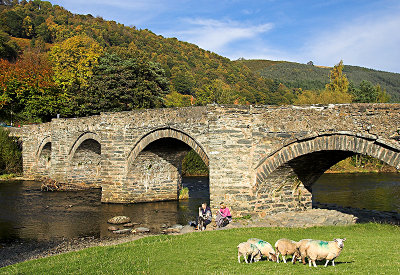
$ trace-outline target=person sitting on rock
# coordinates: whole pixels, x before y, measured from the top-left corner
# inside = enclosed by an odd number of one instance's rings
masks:
[[[217,212],[216,219],[216,226],[219,228],[223,227],[230,223],[232,221],[232,217],[229,209],[222,201],[220,204],[220,208]]]
[[[212,213],[210,207],[207,206],[207,203],[204,202],[199,208],[198,228],[200,230],[205,230],[207,225],[211,223],[212,219]]]

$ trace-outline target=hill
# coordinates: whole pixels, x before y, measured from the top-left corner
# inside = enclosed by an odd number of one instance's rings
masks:
[[[242,59],[235,62],[246,66],[253,71],[268,79],[272,79],[280,82],[290,88],[299,88],[313,90],[323,89],[329,81],[329,73],[331,68],[284,61],[256,60],[246,60]],[[393,101],[400,101],[400,74],[375,70],[356,66],[345,65],[343,71],[348,77],[349,81],[358,86],[363,80],[368,80],[374,85],[380,84],[391,96]]]
[[[174,93],[179,96],[192,96],[197,98],[199,93],[206,90],[221,89],[228,91],[228,98],[216,98],[220,101],[236,101],[244,104],[248,103],[257,104],[274,104],[276,100],[275,96],[271,100],[271,81],[266,80],[242,64],[233,62],[226,58],[209,51],[204,50],[193,44],[180,41],[175,38],[165,38],[146,29],[138,29],[134,27],[128,27],[114,21],[107,21],[99,17],[95,17],[89,14],[85,15],[74,14],[59,6],[46,1],[36,0],[32,1],[6,1],[9,5],[0,5],[0,38],[2,33],[8,37],[4,39],[17,42],[23,52],[31,48],[41,48],[47,51],[55,45],[59,45],[71,38],[79,36],[86,36],[96,41],[100,46],[103,52],[116,54],[124,58],[133,58],[145,61],[155,62],[160,64],[169,82],[170,92]],[[172,104],[176,103],[172,97]]]

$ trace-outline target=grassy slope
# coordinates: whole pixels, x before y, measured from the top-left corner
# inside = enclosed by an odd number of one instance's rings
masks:
[[[187,234],[178,236],[155,236],[120,245],[105,247],[96,247],[47,258],[22,263],[0,269],[0,274],[101,274],[128,274],[132,273],[159,274],[263,274],[270,272],[277,274],[331,274],[335,273],[380,274],[400,274],[400,263],[398,259],[400,244],[400,228],[395,226],[375,224],[364,224],[344,227],[316,227],[304,229],[288,228],[248,228]],[[264,261],[251,264],[237,263],[237,244],[246,240],[251,237],[257,237],[268,241],[273,245],[278,238],[286,237],[295,240],[307,238],[330,240],[336,237],[347,237],[345,247],[337,261],[335,266],[312,268],[298,264],[294,265]]]
[[[259,73],[264,77],[278,80],[290,87],[296,88],[311,89],[318,87],[323,90],[325,84],[329,82],[329,76],[330,68],[326,68],[318,66],[311,66],[304,64],[282,61],[258,60],[239,60],[234,62],[245,64],[251,70]],[[344,72],[347,76],[349,80],[358,85],[363,80],[367,80],[374,84],[374,85],[379,84],[392,96],[394,100],[400,100],[400,74],[375,70],[356,66],[345,65]]]

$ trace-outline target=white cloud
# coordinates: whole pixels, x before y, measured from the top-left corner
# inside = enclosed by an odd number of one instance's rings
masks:
[[[400,23],[400,19],[397,15],[393,14],[382,17],[382,16],[375,15],[368,18],[360,18],[351,22],[347,22],[347,25],[331,29],[312,38],[303,49],[303,58],[306,56],[316,64],[332,65],[337,63],[342,59],[345,64],[352,64],[377,69],[400,72],[400,53],[399,49],[400,41],[400,33],[399,29]]]
[[[197,19],[185,19],[184,23],[189,27],[185,30],[165,33],[166,36],[176,36],[180,39],[193,43],[204,49],[220,53],[232,42],[245,39],[252,39],[262,34],[267,32],[273,28],[273,24],[269,23],[257,25],[248,25],[230,20],[225,20],[203,19],[199,18]]]

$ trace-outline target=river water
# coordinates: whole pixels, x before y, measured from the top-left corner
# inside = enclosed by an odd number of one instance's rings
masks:
[[[101,193],[100,189],[71,192],[40,192],[40,182],[28,181],[0,181],[0,242],[17,241],[15,240],[44,241],[67,238],[90,237],[100,238],[114,236],[108,230],[107,220],[113,216],[124,215],[131,217],[131,219],[154,232],[160,232],[162,225],[185,224],[196,217],[199,205],[204,201],[209,202],[208,177],[191,177],[183,179],[183,185],[189,188],[190,200],[132,204],[104,204],[100,203]],[[313,200],[322,203],[335,203],[339,205],[387,211],[396,211],[400,213],[400,174],[325,174],[313,186]]]

